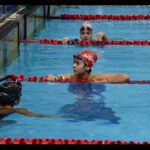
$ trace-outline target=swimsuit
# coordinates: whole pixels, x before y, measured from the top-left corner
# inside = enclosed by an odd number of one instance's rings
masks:
[[[0,120],[1,120],[5,117],[11,114],[0,114]]]

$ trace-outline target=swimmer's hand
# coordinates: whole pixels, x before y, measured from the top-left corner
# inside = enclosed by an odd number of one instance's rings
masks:
[[[102,41],[104,34],[103,32],[100,32],[96,33],[96,40]]]
[[[64,45],[68,44],[69,38],[70,37],[64,37],[64,40],[63,38],[62,42]]]
[[[54,82],[56,81],[57,78],[58,77],[51,74],[48,74],[46,77],[47,81]]]
[[[48,74],[46,77],[47,81],[54,82],[60,81],[61,80],[65,80],[64,76],[62,75],[55,76],[51,74]]]
[[[101,41],[107,41],[108,39],[104,33],[103,32],[100,32],[96,33],[95,37],[96,35],[96,40]]]

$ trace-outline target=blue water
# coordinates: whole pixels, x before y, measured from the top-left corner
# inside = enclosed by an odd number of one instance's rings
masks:
[[[65,14],[65,13],[68,14],[113,14],[115,15],[126,14],[130,15],[137,14],[135,15],[140,14],[149,14],[150,12],[150,5],[89,5],[91,6],[85,5],[77,5],[77,7],[75,6],[74,8],[64,7],[61,8],[60,11],[57,12],[56,15]]]
[[[120,21],[106,20],[100,21],[102,20],[92,20],[91,22],[93,29],[93,35],[97,34],[96,33],[101,31],[105,33],[108,38],[112,40],[149,40],[150,38],[150,22],[149,20],[127,21]],[[79,32],[80,26],[81,26],[83,21],[81,20],[50,20],[52,21],[47,20],[45,30],[38,34],[36,38],[37,39],[45,38],[50,39],[61,39],[67,36],[71,38],[78,38],[79,36]],[[55,26],[53,25],[54,23],[55,25]],[[65,31],[64,29],[65,26]]]
[[[114,140],[126,140],[149,141],[150,137],[149,129],[150,125],[149,115],[150,115],[149,93],[150,85],[138,84],[131,85],[129,84],[86,84],[52,83],[48,82],[44,83],[36,82],[30,83],[32,82],[23,81],[23,92],[22,99],[19,105],[15,106],[25,108],[33,112],[48,114],[66,114],[69,116],[65,118],[40,118],[28,117],[17,114],[13,114],[0,121],[0,137],[9,137],[13,138],[20,137],[27,138],[31,137],[36,138],[67,138],[82,139],[82,138],[90,140],[96,139],[103,140],[109,139]],[[117,46],[107,45],[103,47],[99,46],[85,46],[63,45],[22,44],[20,46],[20,57],[15,60],[6,70],[3,74],[22,74],[27,77],[33,75],[38,76],[44,76],[50,73],[57,75],[63,73],[72,73],[72,56],[84,49],[90,49],[97,53],[99,59],[92,69],[94,73],[127,73],[132,80],[149,80],[150,72],[149,66],[150,62],[149,58],[150,54],[148,46]],[[75,31],[76,24],[80,24],[80,21],[71,21],[47,20],[45,29],[36,35],[35,39],[47,38],[50,39],[57,39],[63,37],[65,34],[71,37],[77,36],[78,29]],[[108,32],[113,32],[112,37],[124,35],[123,38],[128,38],[124,31],[133,32],[127,22],[115,21],[111,21],[112,26],[119,25],[113,29],[120,32],[115,35],[113,30]],[[131,22],[134,26],[136,35],[135,37],[131,34],[131,38],[138,39],[139,37],[144,39],[148,35],[148,31],[144,26],[143,28],[139,25],[144,21],[135,21]],[[141,31],[136,30],[136,27],[143,29],[144,35]],[[96,27],[96,22],[93,22],[93,26],[95,26],[95,30],[99,30]],[[110,23],[110,22],[101,21],[106,25]],[[149,23],[148,21],[143,24],[147,27]],[[69,26],[64,31],[65,24]],[[74,29],[73,32],[70,28]]]

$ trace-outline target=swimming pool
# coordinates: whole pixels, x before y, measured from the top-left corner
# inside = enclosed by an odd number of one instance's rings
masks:
[[[89,5],[78,5],[78,7],[61,7],[60,11],[57,12],[56,15],[60,15],[61,13],[66,14],[64,13],[69,14],[111,14],[115,15],[120,14],[149,14],[150,12],[149,7],[150,9],[150,5],[121,5],[117,6],[119,5],[90,5],[90,8]]]
[[[150,93],[149,94],[150,85],[136,84],[132,85],[128,84],[88,84],[50,83],[46,82],[42,83],[38,82],[32,82],[23,81],[23,93],[21,103],[15,107],[23,107],[33,112],[48,114],[62,114],[69,113],[71,117],[63,118],[54,118],[50,119],[44,118],[39,118],[25,117],[17,114],[13,114],[3,119],[0,124],[1,137],[19,138],[18,137],[28,138],[32,137],[37,138],[59,138],[64,139],[68,138],[79,139],[86,139],[90,140],[97,139],[104,140],[108,139],[113,140],[122,140],[149,141],[150,137],[149,130],[150,123],[149,119],[150,109],[149,101]],[[148,59],[150,54],[148,46],[111,46],[105,45],[104,47],[100,46],[85,46],[63,45],[22,44],[20,46],[20,57],[14,61],[12,65],[9,66],[3,74],[8,74],[12,73],[17,74],[22,74],[26,76],[44,76],[50,73],[55,74],[68,73],[72,73],[72,56],[80,51],[84,49],[90,49],[98,54],[99,58],[93,69],[93,73],[116,73],[120,72],[129,74],[130,78],[136,80],[149,79],[150,70],[149,69],[150,60]],[[96,33],[100,29],[107,34],[110,39],[149,39],[148,34],[149,21],[91,21]],[[47,20],[45,29],[36,35],[35,39],[47,38],[48,39],[58,39],[68,35],[73,38],[78,36],[78,28],[81,24],[82,21],[58,20]],[[126,34],[130,32],[130,36]],[[102,7],[105,11],[105,6]],[[112,25],[111,29],[108,28]],[[66,30],[63,29],[67,26]],[[111,10],[113,12],[113,6]]]

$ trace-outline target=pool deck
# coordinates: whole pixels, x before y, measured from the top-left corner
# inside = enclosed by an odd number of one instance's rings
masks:
[[[26,8],[22,7],[18,9],[18,10],[13,13],[9,15],[7,14],[1,17],[0,19],[2,22],[0,24],[0,28],[5,25],[8,21],[15,21],[19,19],[19,18],[23,16],[18,13]]]

